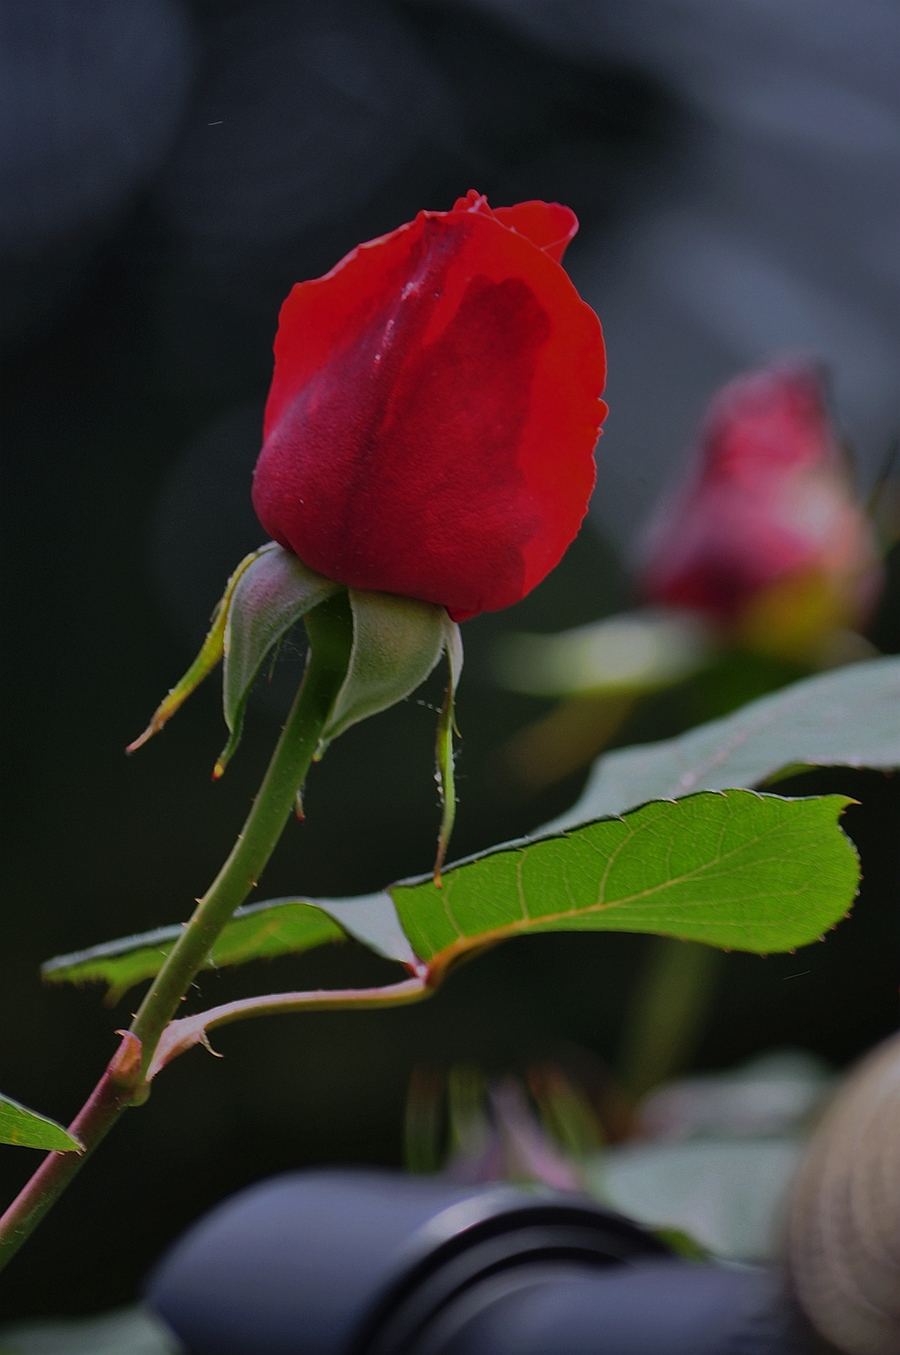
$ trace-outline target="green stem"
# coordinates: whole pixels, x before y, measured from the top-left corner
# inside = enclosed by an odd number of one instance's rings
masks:
[[[306,672],[256,798],[229,857],[195,911],[145,997],[129,1030],[141,1043],[141,1063],[124,1077],[115,1057],[70,1128],[86,1151],[49,1154],[0,1220],[0,1269],[11,1259],[125,1109],[146,1100],[149,1090],[145,1077],[162,1033],[180,1006],[181,999],[231,915],[250,893],[278,842],[315,753],[320,734],[345,675],[349,656],[349,609],[344,593],[319,605],[306,619],[312,645]]]
[[[346,670],[336,671],[336,667],[317,659],[317,650],[311,650],[308,669],[251,811],[227,859],[206,894],[200,899],[191,919],[144,998],[130,1028],[143,1045],[142,1071],[147,1071],[161,1033],[178,1010],[183,995],[208,956],[211,947],[234,912],[251,892],[280,838],[317,747],[322,729]]]

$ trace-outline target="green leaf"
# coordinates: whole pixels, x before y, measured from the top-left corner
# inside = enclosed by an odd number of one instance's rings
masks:
[[[349,589],[353,621],[353,642],[347,674],[323,732],[323,745],[332,740],[352,725],[401,701],[419,686],[435,667],[447,642],[447,629],[450,624],[445,609],[431,604],[388,594]]]
[[[203,968],[217,969],[259,958],[271,958],[289,953],[300,953],[326,943],[345,939],[345,931],[327,914],[310,903],[290,898],[239,908],[215,943]],[[54,958],[42,966],[41,976],[50,983],[73,983],[102,982],[108,984],[107,1003],[113,1006],[134,985],[157,974],[182,933],[181,925],[173,925],[102,944],[71,954]]]
[[[417,959],[402,928],[393,899],[387,891],[382,891],[369,895],[338,899],[315,900],[315,905],[329,915],[351,936],[384,958],[396,961],[413,970],[417,967]]]
[[[183,1355],[183,1347],[170,1330],[142,1307],[128,1307],[85,1318],[34,1319],[14,1324],[0,1329],[0,1355]]]
[[[535,696],[561,696],[589,693],[616,693],[652,691],[680,680],[708,662],[713,651],[708,629],[697,616],[681,611],[642,609],[613,616],[557,634],[512,633],[500,639],[493,655],[493,669],[500,684],[512,690]]]
[[[791,1182],[805,1153],[802,1139],[771,1137],[762,1139],[732,1139],[699,1138],[677,1142],[632,1142],[611,1147],[586,1165],[587,1189],[604,1203],[651,1228],[663,1240],[681,1250],[672,1234],[687,1234],[698,1247],[726,1260],[750,1262],[777,1262],[781,1255],[782,1222]]]
[[[552,837],[509,844],[446,869],[439,889],[430,878],[396,884],[389,891],[356,898],[323,900],[279,899],[240,908],[216,942],[207,969],[306,950],[350,934],[380,955],[413,968],[426,961],[434,982],[461,955],[518,935],[558,930],[607,930],[657,934],[730,948],[761,952],[790,950],[813,941],[847,914],[858,886],[858,857],[836,821],[849,800],[838,795],[796,800],[735,789],[645,805],[620,819],[603,820]],[[106,982],[114,1002],[135,983],[155,975],[181,933],[175,925],[48,961],[42,972],[48,982]]]
[[[648,800],[684,796],[695,791],[758,786],[786,768],[838,765],[877,768],[900,767],[900,658],[888,657],[860,662],[804,680],[744,706],[735,713],[667,741],[619,750],[597,759],[583,795],[571,809],[535,834],[549,833],[607,815],[617,814]]]
[[[267,656],[295,622],[340,589],[339,585],[309,570],[295,555],[270,542],[257,555],[238,580],[230,601],[224,635],[223,703],[225,720],[230,733],[229,741],[216,766],[216,775],[220,776],[240,741],[244,713],[250,690]]]
[[[0,1142],[15,1145],[55,1151],[83,1151],[82,1145],[55,1121],[27,1108],[16,1101],[0,1094]]]
[[[399,923],[393,901],[385,892],[351,899],[335,899],[317,902],[292,897],[270,900],[239,908],[218,938],[204,968],[214,969],[292,953],[297,954],[351,935],[382,956],[409,965],[416,961]],[[50,960],[42,968],[42,977],[50,983],[74,983],[101,982],[108,985],[107,1003],[114,1006],[133,985],[156,976],[183,930],[176,924],[110,942]]]
[[[463,953],[515,936],[560,930],[602,930],[650,933],[760,953],[789,950],[812,941],[847,914],[858,885],[858,862],[853,846],[837,825],[838,816],[849,801],[840,795],[793,800],[741,790],[700,794],[675,802],[652,802],[618,819],[599,821],[554,837],[512,844],[445,870],[441,890],[430,879],[394,886],[390,891],[412,948],[436,976]]]

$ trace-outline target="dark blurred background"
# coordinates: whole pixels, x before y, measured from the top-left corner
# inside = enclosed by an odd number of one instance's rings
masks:
[[[476,186],[498,205],[538,196],[571,204],[583,223],[566,265],[607,329],[610,409],[592,517],[558,571],[516,609],[467,623],[456,856],[528,830],[573,802],[583,773],[529,798],[499,772],[496,749],[550,705],[495,689],[486,656],[503,630],[558,631],[630,605],[626,555],[634,531],[682,455],[706,401],[721,380],[787,346],[813,349],[833,364],[837,410],[856,450],[863,489],[871,484],[898,428],[896,7],[882,0],[506,0],[466,4],[361,0],[0,0],[0,336],[3,346],[3,965],[0,1087],[44,1112],[69,1120],[108,1058],[134,999],[110,1014],[95,993],[42,990],[36,968],[50,955],[185,917],[227,852],[277,733],[280,710],[301,673],[300,645],[289,646],[281,678],[253,704],[240,753],[219,785],[208,775],[224,735],[213,681],[160,739],[131,761],[121,751],[186,664],[231,567],[263,538],[248,501],[279,304],[295,281],[326,271],[350,248]],[[200,1211],[237,1186],[281,1168],[332,1161],[400,1163],[403,1102],[413,1066],[471,1061],[496,1072],[576,1044],[614,1066],[648,941],[620,935],[525,938],[470,963],[425,1007],[374,1014],[307,1015],[233,1027],[215,1039],[224,1063],[194,1051],[161,1078],[146,1108],[127,1117],[8,1273],[0,1315],[89,1311],[129,1300],[160,1247]],[[717,1068],[773,1045],[800,1044],[841,1065],[898,1023],[897,782],[875,774],[833,771],[784,787],[855,795],[845,823],[863,853],[865,885],[851,923],[797,957],[728,956],[694,1063]],[[343,737],[310,779],[306,825],[290,825],[260,894],[354,895],[430,866],[438,811],[431,767],[436,686]],[[203,1004],[262,989],[391,981],[397,971],[352,944],[201,980]],[[616,742],[663,737],[703,716],[690,687],[644,706]],[[3,1199],[31,1172],[38,1155],[7,1147],[0,1158]],[[880,648],[900,650],[895,584],[873,623]]]

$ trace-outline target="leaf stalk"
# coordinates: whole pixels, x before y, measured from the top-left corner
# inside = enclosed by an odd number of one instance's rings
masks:
[[[404,1005],[422,1000],[433,993],[434,987],[422,976],[385,986],[363,989],[320,990],[268,994],[234,1001],[191,1016],[169,1022],[159,1042],[147,1077],[151,1079],[175,1058],[197,1044],[208,1046],[208,1032],[213,1029],[246,1018],[315,1010],[354,1009],[371,1009]]]

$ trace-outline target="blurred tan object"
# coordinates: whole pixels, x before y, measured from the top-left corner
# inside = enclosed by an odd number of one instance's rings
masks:
[[[825,1114],[801,1166],[792,1200],[789,1230],[790,1263],[797,1296],[818,1331],[847,1355],[898,1355],[900,1351],[900,1035],[895,1035],[869,1055],[848,1078]]]

